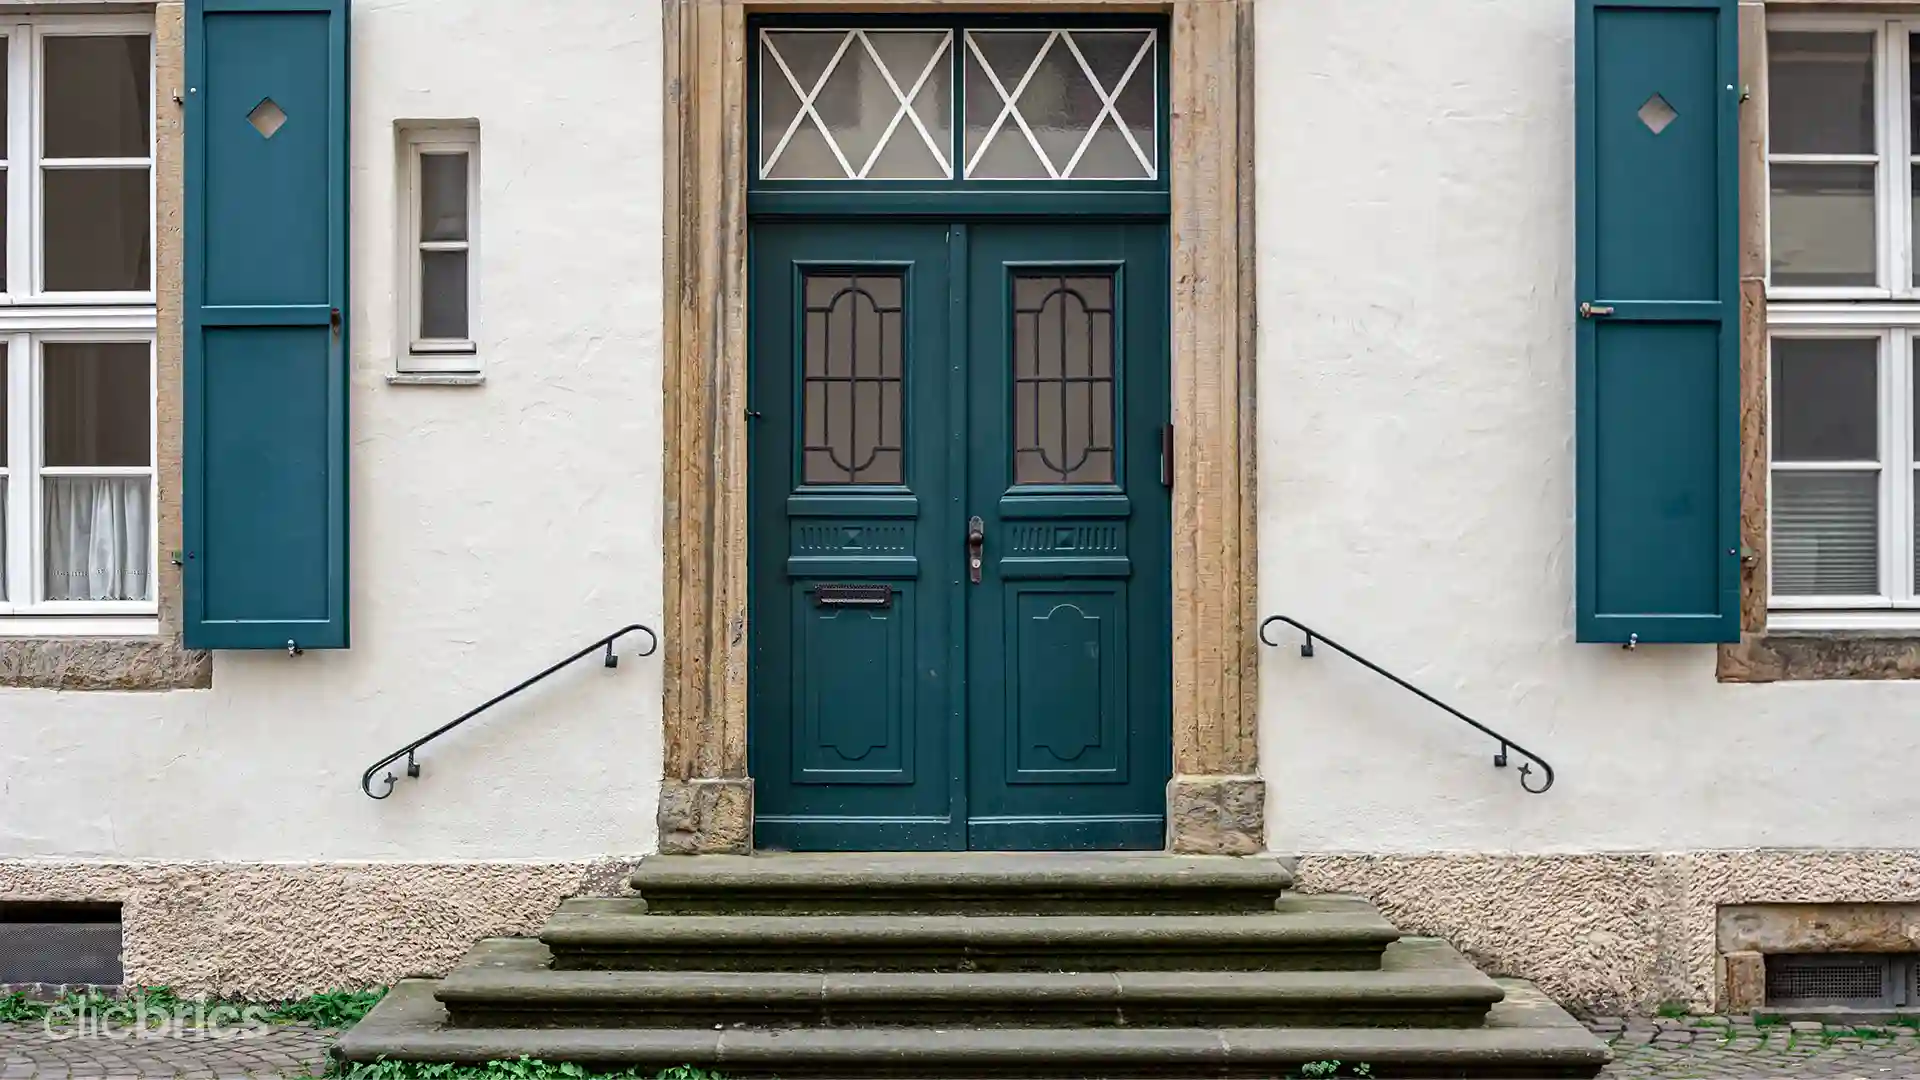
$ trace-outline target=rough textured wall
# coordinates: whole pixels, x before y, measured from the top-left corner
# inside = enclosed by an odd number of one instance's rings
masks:
[[[1306,660],[1292,647],[1262,650],[1260,752],[1268,794],[1268,845],[1281,852],[1631,852],[1763,847],[1909,847],[1920,791],[1908,778],[1920,752],[1920,686],[1907,682],[1720,685],[1712,647],[1578,645],[1574,643],[1574,4],[1533,0],[1344,0],[1338,3],[1263,2],[1257,6],[1261,610],[1297,616],[1545,755],[1559,771],[1550,794],[1523,795],[1513,771],[1489,767],[1495,743],[1325,648]]]
[[[143,694],[0,691],[0,857],[121,860],[579,859],[645,853],[655,846],[661,699],[659,659],[626,658],[616,672],[589,660],[422,753],[424,776],[377,804],[357,790],[366,764],[626,622],[660,623],[661,21],[656,3],[590,0],[532,7],[509,0],[402,0],[355,3],[353,123],[352,650],[340,653],[216,655],[210,690]],[[484,387],[390,387],[396,340],[396,120],[478,119],[481,132],[477,332]]]
[[[183,994],[213,994],[267,1000],[337,989],[385,986],[404,976],[445,974],[477,938],[535,932],[562,898],[574,894],[619,894],[628,865],[615,862],[420,864],[68,863],[0,861],[0,900],[107,900],[123,904],[123,959],[127,985],[166,985]]]
[[[1310,855],[1302,858],[1297,873],[1302,890],[1368,895],[1405,931],[1445,937],[1491,973],[1530,978],[1558,1000],[1592,1012],[1647,1011],[1666,1001],[1711,1006],[1716,994],[1716,915],[1721,904],[1757,902],[1808,903],[1911,900],[1920,894],[1920,850],[1810,852],[1750,850],[1656,854],[1578,855]]]

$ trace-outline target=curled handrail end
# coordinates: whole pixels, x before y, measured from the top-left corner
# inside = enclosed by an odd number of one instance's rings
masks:
[[[1528,754],[1527,756],[1531,761],[1540,765],[1543,781],[1537,788],[1528,781],[1532,771],[1529,765],[1523,764],[1520,773],[1520,783],[1523,790],[1531,794],[1542,794],[1552,787],[1555,779],[1552,767],[1543,760]]]
[[[376,800],[382,800],[387,798],[392,794],[398,780],[391,771],[383,779],[386,786],[382,792],[376,794],[372,789],[375,774],[382,766],[391,762],[383,762],[376,765],[363,774],[362,785],[363,792],[369,797]]]

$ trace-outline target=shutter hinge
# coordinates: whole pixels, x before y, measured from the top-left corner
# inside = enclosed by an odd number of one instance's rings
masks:
[[[1173,485],[1173,457],[1174,453],[1173,434],[1173,427],[1170,423],[1161,427],[1161,445],[1160,462],[1161,482],[1170,489]]]
[[[1583,301],[1579,306],[1579,313],[1582,318],[1589,318],[1610,316],[1614,314],[1614,308],[1609,305],[1598,305]]]

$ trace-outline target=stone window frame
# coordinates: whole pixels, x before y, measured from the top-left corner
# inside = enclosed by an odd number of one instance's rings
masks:
[[[0,638],[0,687],[59,690],[152,691],[207,688],[211,683],[211,655],[181,645],[183,574],[170,555],[182,547],[183,359],[183,313],[184,109],[178,99],[185,82],[185,12],[182,0],[167,0],[151,5],[58,0],[0,2],[0,19],[9,11],[55,11],[74,15],[152,13],[154,42],[154,152],[155,430],[155,498],[158,523],[158,634],[141,636]]]
[[[1738,14],[1740,78],[1744,95],[1740,118],[1740,201],[1739,224],[1741,316],[1740,433],[1742,577],[1741,641],[1717,647],[1716,675],[1721,682],[1740,683],[1816,680],[1891,680],[1920,678],[1920,631],[1768,629],[1768,480],[1770,468],[1768,379],[1769,341],[1766,294],[1768,209],[1765,54],[1768,13],[1881,13],[1920,17],[1920,0],[1740,0]]]
[[[1174,475],[1173,775],[1167,787],[1168,849],[1242,855],[1264,850],[1264,786],[1258,775],[1254,414],[1253,0],[904,0],[831,4],[818,0],[663,0],[666,120],[665,145],[665,629],[664,776],[658,812],[662,852],[707,853],[751,851],[753,804],[747,754],[745,319],[748,15],[752,11],[1155,13],[1169,17]]]

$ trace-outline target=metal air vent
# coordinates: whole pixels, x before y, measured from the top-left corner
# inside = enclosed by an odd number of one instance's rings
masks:
[[[1916,977],[1906,957],[1881,954],[1784,954],[1765,957],[1767,1003],[1772,1006],[1793,1007],[1884,1007],[1905,1004],[1910,995],[1906,992]]]
[[[121,911],[118,903],[7,903],[0,903],[0,984],[87,985],[116,986],[123,982],[121,955]]]

